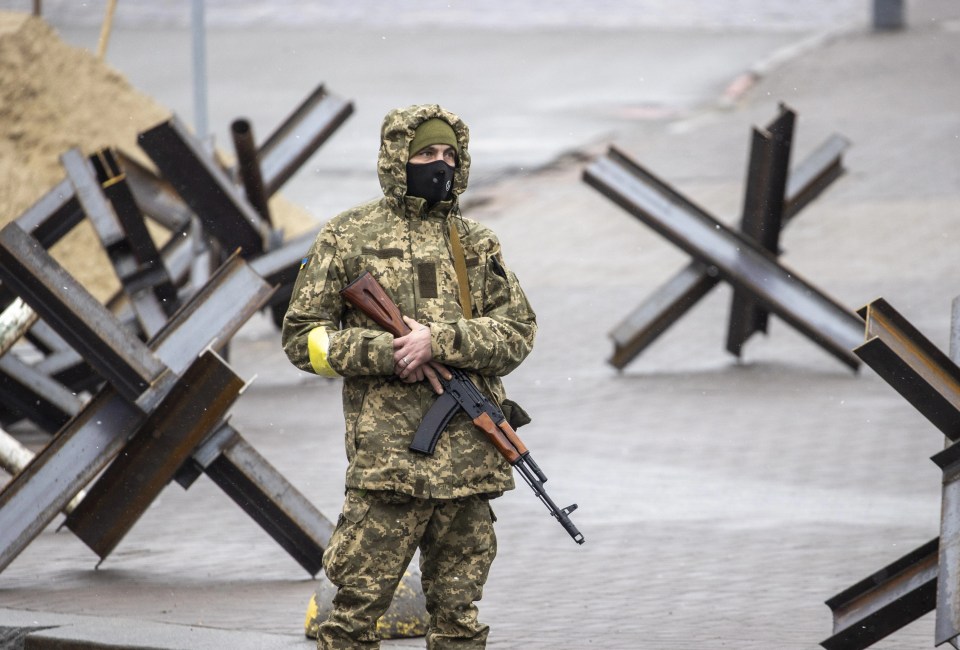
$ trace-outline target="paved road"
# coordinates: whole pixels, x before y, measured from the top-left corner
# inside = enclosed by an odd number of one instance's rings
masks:
[[[471,126],[475,184],[542,166],[564,153],[608,137],[640,118],[688,112],[721,95],[725,86],[755,63],[803,40],[810,32],[751,32],[720,34],[561,29],[535,31],[462,29],[445,53],[417,54],[413,44],[438,38],[432,29],[341,26],[300,30],[213,30],[207,39],[209,122],[215,145],[232,152],[228,125],[240,115],[249,118],[258,136],[263,139],[319,84],[354,102],[357,111],[285,189],[284,193],[322,220],[380,192],[375,172],[380,122],[389,109],[414,103],[438,102],[461,114]],[[152,31],[118,29],[112,36],[107,59],[135,85],[190,122],[194,123],[190,34],[186,30]],[[94,48],[99,31],[63,28],[62,33],[69,42]]]
[[[566,99],[558,110],[530,114],[529,130],[579,115],[590,135],[580,140],[581,155],[525,174],[495,174],[473,191],[472,215],[493,226],[538,312],[542,330],[534,354],[506,381],[509,392],[535,416],[524,438],[551,479],[547,486],[558,503],[579,502],[574,518],[588,542],[574,545],[524,486],[497,502],[501,553],[481,603],[483,616],[493,627],[489,647],[672,650],[691,647],[754,650],[813,648],[830,633],[830,613],[823,601],[938,534],[940,473],[928,457],[943,447],[942,437],[867,367],[856,375],[776,318],[767,337],[750,340],[739,363],[723,351],[729,291],[719,288],[621,374],[609,368],[607,331],[686,262],[684,255],[580,181],[583,159],[603,150],[601,133],[613,123],[616,143],[728,223],[739,213],[749,129],[772,119],[781,100],[799,111],[795,156],[800,157],[835,131],[851,139],[846,175],[784,233],[784,263],[852,310],[881,295],[944,349],[950,333],[950,302],[957,293],[955,255],[960,203],[960,90],[954,80],[960,59],[960,11],[952,2],[932,1],[914,7],[910,30],[894,34],[846,33],[771,68],[729,108],[715,107],[716,92],[752,63],[797,40],[774,42],[720,64],[731,51],[711,41],[717,67],[713,79],[671,95],[658,119],[599,118],[603,106],[623,108],[645,102],[628,82],[621,100],[606,83],[593,86],[604,98],[583,108]],[[311,647],[297,636],[314,583],[209,482],[200,480],[188,493],[171,486],[98,571],[91,553],[67,532],[46,532],[0,576],[0,607],[165,623],[182,632],[198,626],[271,634],[278,647]],[[259,377],[234,408],[234,423],[266,457],[327,514],[339,508],[343,468],[338,385],[290,369],[278,349],[276,332],[261,318],[240,333],[231,360],[242,375]],[[933,647],[933,618],[929,615],[873,647],[888,650]],[[477,100],[478,145],[509,111]],[[336,89],[361,101],[375,82],[350,91],[351,76],[336,80]],[[375,105],[354,119],[368,130],[382,111]],[[179,647],[153,627],[144,629],[160,647]],[[341,159],[324,151],[313,164],[325,170]],[[385,647],[422,647],[422,640],[386,642]],[[569,146],[551,129],[555,152]],[[288,106],[301,93],[285,88]],[[0,623],[16,614],[0,609]],[[688,79],[677,67],[674,81]]]

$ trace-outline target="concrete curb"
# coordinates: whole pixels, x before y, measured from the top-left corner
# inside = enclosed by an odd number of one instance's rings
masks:
[[[127,650],[221,650],[226,647],[235,650],[283,650],[312,647],[312,642],[303,635],[279,635],[149,622],[140,620],[57,614],[8,609],[0,609],[0,650],[64,650],[69,648]]]
[[[739,103],[748,91],[763,78],[783,65],[823,46],[842,36],[852,33],[861,28],[857,25],[849,25],[844,27],[819,32],[790,45],[783,47],[755,63],[742,73],[736,76],[725,88],[716,102],[716,107],[725,110],[731,109]]]

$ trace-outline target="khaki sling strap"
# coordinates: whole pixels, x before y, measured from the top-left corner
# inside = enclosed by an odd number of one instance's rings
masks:
[[[470,319],[472,315],[472,309],[470,291],[467,276],[467,270],[465,256],[455,222],[451,219],[449,223],[450,238],[453,255],[453,259],[459,287],[459,297],[462,310],[465,318]]]

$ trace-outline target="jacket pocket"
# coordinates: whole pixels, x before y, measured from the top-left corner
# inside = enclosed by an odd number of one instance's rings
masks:
[[[362,419],[368,395],[370,388],[368,382],[365,381],[359,395],[355,397],[351,394],[351,405],[354,416],[349,428],[350,436],[350,443],[347,449],[348,462],[352,462],[359,451],[362,443],[361,428],[360,424]]]

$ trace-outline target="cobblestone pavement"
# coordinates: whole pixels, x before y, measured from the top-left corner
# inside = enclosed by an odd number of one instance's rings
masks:
[[[781,100],[798,112],[794,161],[836,131],[851,140],[844,177],[798,216],[783,235],[783,263],[852,310],[881,295],[940,347],[949,345],[951,300],[958,293],[954,252],[960,207],[960,10],[950,1],[910,4],[909,29],[888,34],[857,30],[834,35],[788,58],[769,60],[736,96],[643,119],[620,117],[606,137],[590,139],[576,152],[540,169],[499,174],[472,190],[470,214],[495,228],[539,315],[541,331],[534,354],[506,381],[507,389],[535,418],[521,433],[549,477],[550,495],[561,505],[577,501],[575,519],[587,542],[576,547],[523,484],[496,503],[500,552],[481,604],[482,617],[492,625],[489,648],[742,649],[813,648],[830,634],[831,618],[825,600],[938,534],[940,471],[928,458],[943,446],[942,436],[867,367],[855,374],[777,318],[766,337],[752,339],[738,362],[723,351],[730,292],[720,286],[622,373],[605,363],[612,349],[606,333],[686,262],[685,255],[580,181],[583,163],[612,141],[720,218],[732,224],[739,214],[750,127],[772,120]],[[306,603],[317,585],[214,486],[201,480],[188,493],[171,486],[98,571],[90,551],[67,532],[46,531],[0,577],[0,612],[32,610],[266,633],[299,648]],[[259,376],[233,409],[233,424],[329,517],[339,511],[344,466],[338,383],[297,373],[281,356],[275,331],[265,319],[256,319],[238,335],[230,360],[242,376]],[[874,646],[884,650],[933,647],[933,617],[929,615]],[[385,642],[384,647],[423,647],[422,639]]]

